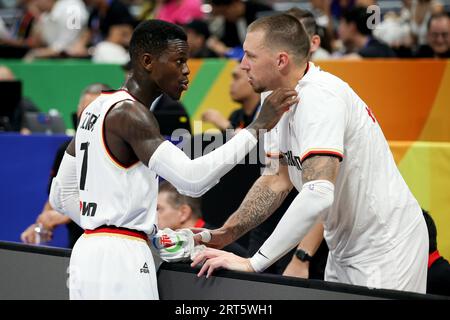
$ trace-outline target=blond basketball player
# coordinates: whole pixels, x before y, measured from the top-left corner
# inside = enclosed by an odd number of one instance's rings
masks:
[[[396,166],[387,142],[377,121],[370,109],[345,82],[308,62],[309,39],[300,23],[293,17],[286,15],[276,15],[260,19],[250,25],[244,45],[245,55],[240,65],[246,72],[255,91],[260,92],[275,90],[280,87],[292,87],[298,92],[299,104],[284,115],[276,126],[266,137],[266,152],[273,157],[283,158],[275,174],[261,176],[250,190],[240,207],[226,222],[222,228],[213,231],[210,245],[219,248],[235,240],[267,218],[280,204],[293,186],[298,190],[298,194],[272,234],[250,260],[214,249],[209,249],[198,255],[192,265],[196,265],[207,259],[199,273],[210,275],[216,268],[223,267],[236,270],[261,272],[297,245],[319,218],[324,222],[324,235],[330,251],[325,274],[325,280],[365,286],[410,291],[424,293],[426,288],[428,239],[426,226],[419,205],[403,179]],[[263,101],[268,94],[262,94]]]
[[[76,136],[67,149],[57,176],[53,181],[50,197],[51,205],[59,211],[67,214],[85,229],[85,234],[78,240],[73,249],[70,262],[70,299],[158,299],[157,282],[154,264],[147,239],[156,233],[156,211],[159,175],[171,183],[182,193],[192,196],[200,196],[215,184],[256,145],[258,129],[273,127],[287,108],[298,101],[294,90],[280,89],[268,98],[258,117],[251,125],[234,136],[228,143],[205,156],[191,160],[179,149],[161,136],[157,122],[148,107],[163,92],[175,99],[179,99],[182,91],[187,89],[189,69],[187,65],[188,51],[186,35],[180,27],[163,21],[151,20],[140,24],[133,33],[130,45],[132,72],[121,90],[104,93],[86,108],[81,117]]]

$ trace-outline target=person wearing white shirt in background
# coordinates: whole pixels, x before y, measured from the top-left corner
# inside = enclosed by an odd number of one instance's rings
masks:
[[[37,58],[58,57],[63,53],[70,50],[71,46],[75,44],[81,34],[82,29],[86,26],[88,18],[88,13],[85,5],[82,0],[34,0],[41,13],[33,31],[40,43],[41,47],[29,51],[25,57],[26,60],[31,60]]]

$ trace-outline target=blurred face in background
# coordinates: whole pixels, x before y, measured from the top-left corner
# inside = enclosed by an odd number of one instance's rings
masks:
[[[427,35],[428,44],[436,54],[440,55],[446,53],[450,48],[450,17],[439,17],[431,21],[429,29]]]
[[[338,30],[338,34],[343,43],[347,46],[351,43],[352,39],[352,35],[353,35],[355,31],[354,24],[348,22],[344,19],[340,19]]]
[[[194,30],[187,28],[186,31],[187,37],[187,41],[189,46],[189,50],[190,56],[192,56],[200,50],[201,50],[204,45],[206,40],[204,36],[195,32]]]
[[[133,27],[130,25],[126,24],[122,24],[120,25],[114,25],[110,27],[108,35],[108,41],[109,41],[122,46],[128,49],[131,38],[133,31]]]
[[[230,95],[233,101],[240,103],[248,99],[252,96],[257,95],[253,90],[252,86],[249,84],[247,75],[245,71],[241,69],[239,65],[233,69],[232,76],[232,81],[230,87]]]
[[[171,228],[169,229],[175,230],[180,228],[180,219],[181,213],[179,209],[175,208],[172,204],[170,200],[170,193],[166,192],[159,192],[157,202],[158,224],[158,228],[162,229],[167,228]]]

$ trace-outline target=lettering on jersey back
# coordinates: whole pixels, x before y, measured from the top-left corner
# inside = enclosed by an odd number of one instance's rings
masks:
[[[293,166],[297,168],[297,170],[301,171],[302,169],[301,161],[299,156],[293,156],[292,151],[288,151],[285,153],[281,152],[281,155],[287,160],[287,164],[290,166]]]
[[[83,129],[90,131],[93,131],[94,126],[96,122],[100,116],[100,114],[96,115],[89,112],[86,112],[86,114],[83,122],[80,128]]]
[[[97,204],[93,202],[80,202],[80,206],[81,212],[83,216],[91,216],[91,217],[95,216],[95,215],[97,208]]]

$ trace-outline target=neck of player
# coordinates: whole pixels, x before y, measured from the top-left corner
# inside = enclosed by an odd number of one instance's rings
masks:
[[[286,76],[282,77],[280,81],[280,86],[278,87],[285,88],[290,88],[295,89],[298,83],[305,75],[307,69],[308,61],[305,61],[298,66],[293,64],[291,69],[286,71]]]
[[[123,88],[129,92],[129,93],[140,101],[143,104],[148,107],[149,107],[156,98],[163,92],[159,89],[154,82],[147,79],[138,79],[138,76],[136,74],[132,74],[132,75],[128,77],[123,86]]]

